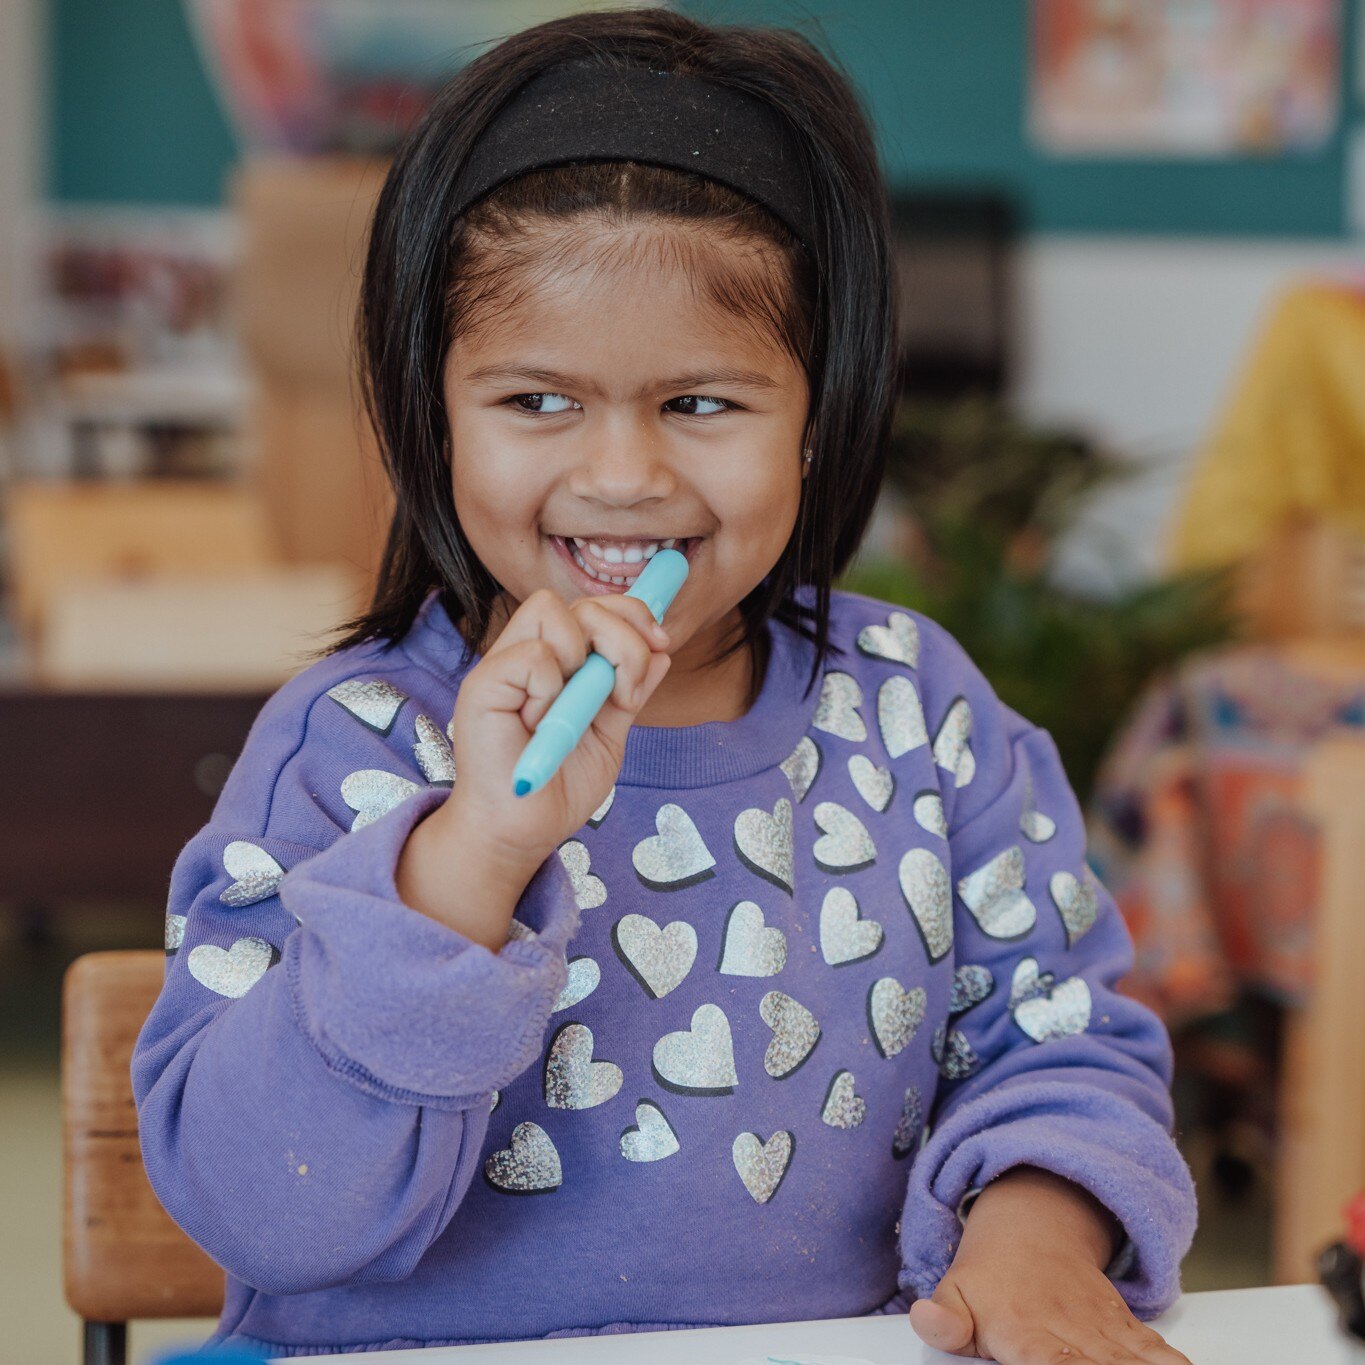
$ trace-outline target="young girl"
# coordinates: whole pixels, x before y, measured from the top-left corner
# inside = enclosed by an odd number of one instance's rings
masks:
[[[869,129],[847,84],[807,42],[781,30],[713,28],[655,9],[573,16],[513,36],[460,73],[401,150],[378,203],[365,272],[360,333],[369,404],[398,500],[373,609],[264,706],[210,820],[178,857],[171,884],[167,979],[132,1063],[147,1173],[165,1208],[228,1272],[219,1342],[254,1345],[275,1356],[903,1311],[930,1344],[1005,1361],[1184,1361],[1139,1321],[1171,1303],[1195,1218],[1191,1182],[1170,1138],[1169,1047],[1157,1020],[1114,990],[1131,950],[1110,898],[1085,869],[1082,822],[1050,739],[1000,702],[957,644],[929,619],[831,588],[864,533],[880,482],[895,372],[887,214]],[[526,799],[512,796],[511,768],[548,705],[592,649],[617,665],[613,696],[552,782]],[[660,545],[682,549],[691,571],[662,628],[625,590]]]

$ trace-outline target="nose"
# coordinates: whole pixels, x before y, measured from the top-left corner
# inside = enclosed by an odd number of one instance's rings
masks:
[[[666,499],[676,491],[678,482],[666,449],[655,434],[643,432],[636,423],[624,424],[617,430],[602,430],[585,434],[582,455],[576,463],[569,480],[570,491],[577,497],[607,505],[630,506],[649,501]]]

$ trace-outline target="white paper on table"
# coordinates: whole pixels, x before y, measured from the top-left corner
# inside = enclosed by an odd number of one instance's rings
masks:
[[[818,1355],[808,1355],[803,1353],[798,1356],[783,1354],[775,1354],[763,1356],[748,1356],[734,1363],[734,1365],[876,1365],[866,1358],[824,1354]]]

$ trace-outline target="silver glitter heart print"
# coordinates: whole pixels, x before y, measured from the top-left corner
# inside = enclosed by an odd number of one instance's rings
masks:
[[[952,773],[956,787],[960,788],[969,784],[975,774],[975,759],[970,743],[972,728],[971,704],[964,698],[959,697],[952,703],[941,724],[933,742],[933,754],[936,765]]]
[[[625,1159],[633,1162],[648,1163],[664,1159],[681,1150],[678,1138],[661,1109],[650,1101],[642,1100],[636,1106],[634,1126],[626,1129],[620,1136],[620,1150]]]
[[[591,994],[597,987],[600,981],[600,969],[596,961],[588,956],[577,956],[568,960],[566,984],[553,1005],[552,1013],[571,1008]]]
[[[863,700],[861,688],[855,678],[845,672],[828,672],[823,680],[821,693],[812,725],[817,729],[843,739],[859,743],[867,738],[866,725],[858,710]]]
[[[823,832],[813,845],[813,854],[816,864],[823,870],[831,873],[850,872],[870,865],[876,859],[876,848],[866,827],[858,817],[837,803],[825,801],[818,804],[813,813],[815,824]]]
[[[792,804],[787,798],[779,798],[771,814],[760,808],[746,809],[740,812],[734,823],[734,845],[739,858],[749,869],[781,889],[790,892],[793,885],[793,857]]]
[[[1092,1015],[1092,996],[1087,983],[1081,977],[1071,977],[1058,984],[1041,987],[1036,960],[1027,957],[1017,966],[1011,994],[1013,1018],[1020,1029],[1037,1044],[1081,1033],[1087,1029]]]
[[[257,845],[248,841],[238,840],[230,843],[224,848],[222,857],[224,868],[234,880],[220,895],[220,902],[235,908],[245,907],[275,895],[284,876],[284,869],[271,855]]]
[[[696,957],[698,943],[695,929],[685,921],[675,921],[662,928],[646,915],[632,914],[623,917],[613,928],[612,937],[613,945],[621,961],[652,998],[659,999],[671,992],[686,978]]]
[[[790,1075],[806,1061],[819,1041],[821,1030],[817,1019],[807,1008],[783,992],[774,990],[767,993],[760,1002],[759,1013],[774,1035],[765,1052],[764,1067],[769,1076],[780,1079]]]
[[[855,754],[848,759],[848,770],[855,789],[867,805],[877,812],[884,812],[891,801],[895,790],[895,779],[888,768],[875,764],[863,754]]]
[[[353,772],[343,779],[340,789],[343,802],[356,813],[351,826],[353,832],[363,828],[388,813],[421,788],[418,784],[408,779],[383,770],[368,769]]]
[[[786,960],[786,938],[780,929],[765,925],[762,908],[752,901],[739,901],[727,917],[719,970],[721,974],[751,977],[768,977],[781,972]]]
[[[821,1113],[821,1120],[829,1126],[840,1129],[851,1129],[860,1125],[866,1117],[866,1105],[864,1100],[855,1093],[855,1081],[852,1073],[846,1070],[836,1073],[830,1084]]]
[[[1051,972],[1039,972],[1037,960],[1031,957],[1025,957],[1016,965],[1011,984],[1008,1006],[1011,1012],[1023,1001],[1045,994],[1051,990],[1055,981],[1055,974]]]
[[[591,872],[590,854],[585,844],[575,839],[569,839],[559,846],[558,855],[571,880],[576,904],[580,910],[594,909],[604,904],[607,898],[607,889],[602,880]]]
[[[943,1077],[951,1082],[966,1079],[976,1070],[979,1060],[966,1036],[960,1031],[942,1023],[936,1031],[931,1043],[931,1055]]]
[[[509,1148],[498,1151],[489,1156],[484,1165],[485,1179],[497,1190],[511,1194],[534,1194],[551,1192],[562,1185],[562,1168],[558,1152],[548,1134],[537,1123],[527,1121],[517,1124],[512,1133]]]
[[[994,987],[994,976],[988,967],[977,964],[964,964],[955,970],[950,989],[949,1014],[954,1015],[963,1013],[989,997]]]
[[[598,828],[603,822],[613,806],[616,794],[616,788],[614,784],[601,804],[588,818],[587,822],[591,828]]]
[[[250,936],[237,939],[228,950],[210,944],[199,944],[188,955],[188,968],[191,975],[208,989],[228,998],[240,998],[265,975],[266,971],[279,960],[279,954],[269,942],[258,937]]]
[[[919,1086],[913,1085],[906,1090],[900,1116],[893,1136],[892,1151],[895,1159],[901,1159],[913,1152],[920,1143],[923,1129],[923,1106]]]
[[[803,736],[792,753],[780,765],[791,786],[794,797],[798,804],[803,801],[816,780],[822,763],[822,754],[817,744],[808,736]]]
[[[914,818],[921,828],[941,838],[947,839],[948,829],[942,797],[938,792],[925,791],[916,795],[912,808]]]
[[[557,1030],[547,1051],[544,1074],[544,1098],[551,1108],[581,1110],[592,1108],[613,1098],[622,1085],[623,1076],[619,1067],[609,1061],[593,1059],[594,1038],[591,1029],[581,1023],[567,1023]]]
[[[739,1083],[735,1067],[731,1029],[726,1016],[719,1006],[707,1003],[700,1006],[693,1012],[690,1028],[666,1034],[654,1045],[652,1061],[656,1079],[667,1088],[686,1094],[716,1095],[728,1093]]]
[[[883,1057],[893,1058],[909,1044],[923,1021],[927,1002],[925,990],[921,987],[904,988],[894,978],[886,977],[876,981],[869,990],[867,1008],[869,1022],[876,1045]]]
[[[903,897],[918,929],[930,962],[937,962],[948,953],[953,943],[952,889],[948,872],[941,860],[927,849],[913,847],[904,854],[898,867],[898,878]]]
[[[916,622],[905,612],[891,612],[886,625],[871,625],[862,629],[856,639],[857,648],[868,656],[902,664],[912,668],[918,668],[920,653],[920,637]]]
[[[1066,870],[1057,871],[1049,881],[1050,893],[1067,932],[1068,946],[1072,946],[1095,925],[1098,912],[1098,890],[1090,870],[1085,868],[1082,881]]]
[[[888,756],[893,760],[928,743],[928,734],[921,701],[913,683],[906,677],[898,675],[886,680],[878,690],[877,707],[879,730]]]
[[[387,681],[354,679],[338,683],[325,694],[367,727],[382,735],[388,734],[402,705],[407,699],[406,694]]]
[[[165,917],[164,938],[164,946],[167,956],[173,955],[182,947],[184,936],[187,916],[171,913],[167,913]]]
[[[1052,819],[1037,809],[1031,771],[1025,777],[1024,801],[1019,823],[1021,832],[1030,842],[1041,843],[1049,841],[1056,834],[1056,824]]]
[[[958,881],[958,893],[983,933],[995,939],[1009,940],[1025,936],[1036,924],[1036,908],[1025,892],[1026,865],[1022,849],[1015,844],[991,858],[988,862]]]
[[[431,785],[451,786],[455,779],[455,765],[450,741],[428,716],[418,714],[415,724],[416,741],[413,746],[414,755],[423,774]]]
[[[756,1203],[765,1204],[774,1196],[781,1184],[791,1161],[795,1143],[791,1132],[780,1131],[775,1133],[765,1142],[755,1133],[748,1132],[737,1135],[732,1148],[733,1162],[744,1186]]]
[[[694,885],[713,876],[715,861],[691,818],[679,804],[667,803],[659,807],[655,822],[658,833],[637,843],[632,852],[633,867],[646,886],[659,890],[676,890]]]
[[[860,918],[860,909],[856,898],[845,887],[835,886],[827,892],[822,903],[820,915],[820,949],[825,962],[835,967],[862,960],[876,952],[883,941],[883,928],[876,920]]]

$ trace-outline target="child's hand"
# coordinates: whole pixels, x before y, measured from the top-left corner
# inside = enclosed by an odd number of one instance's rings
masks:
[[[568,604],[552,590],[542,589],[530,595],[510,618],[490,650],[461,682],[452,723],[452,748],[458,777],[442,818],[476,825],[488,845],[486,851],[503,865],[524,865],[528,876],[603,803],[619,773],[629,726],[668,670],[667,635],[643,601],[621,594],[586,596]],[[539,722],[570,677],[594,650],[616,665],[616,686],[586,733],[546,786],[526,797],[513,796],[513,768]]]
[[[1008,1365],[1191,1365],[1187,1358],[1133,1316],[1102,1270],[1112,1251],[1113,1221],[1085,1191],[1043,1171],[1022,1168],[1008,1172],[984,1190],[969,1213],[958,1253],[931,1299],[917,1301],[910,1310],[911,1325],[924,1342],[950,1354],[995,1360]]]

